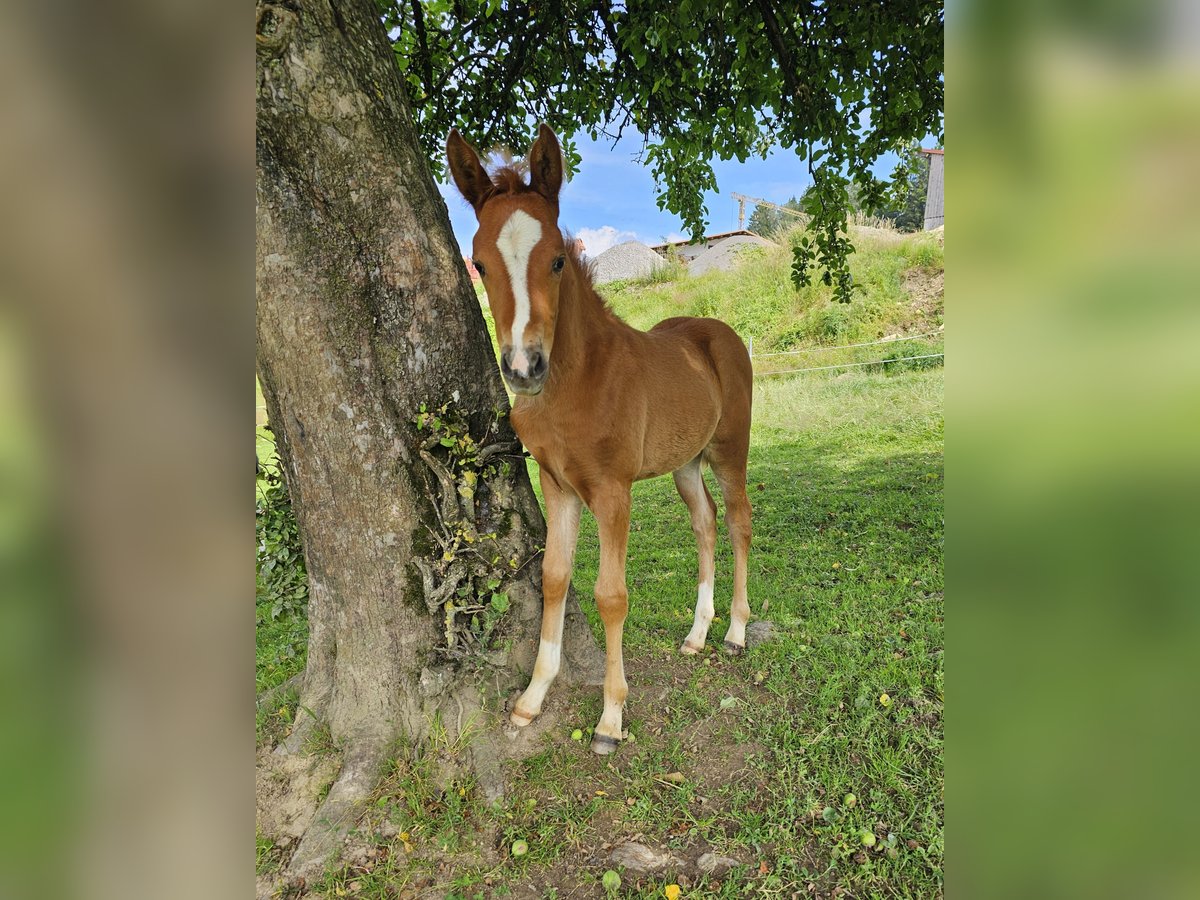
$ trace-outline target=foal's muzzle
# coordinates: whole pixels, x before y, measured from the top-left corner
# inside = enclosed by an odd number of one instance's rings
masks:
[[[516,394],[535,395],[541,391],[548,373],[548,359],[539,348],[525,348],[523,352],[514,352],[513,348],[503,349],[501,356],[501,371],[506,381]]]

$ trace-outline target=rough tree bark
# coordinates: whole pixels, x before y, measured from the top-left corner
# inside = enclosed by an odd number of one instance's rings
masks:
[[[539,549],[544,543],[545,525],[507,418],[508,404],[480,309],[452,235],[446,210],[421,151],[396,64],[372,0],[282,0],[257,7],[257,368],[302,537],[310,584],[310,643],[300,705],[326,723],[343,751],[343,769],[314,821],[350,826],[359,801],[371,791],[382,755],[400,735],[421,742],[437,716],[452,737],[478,711],[496,710],[497,699],[521,685],[532,665],[541,610]],[[577,602],[569,599],[564,677],[591,681],[599,673],[599,653]],[[292,860],[291,874],[308,876],[320,868],[339,835],[338,828],[309,830]],[[498,757],[485,732],[472,761],[479,767]],[[500,617],[488,602],[497,579],[510,604]],[[294,750],[311,718],[303,712],[290,739]],[[447,614],[446,601],[476,613]],[[415,424],[422,411],[445,411]]]

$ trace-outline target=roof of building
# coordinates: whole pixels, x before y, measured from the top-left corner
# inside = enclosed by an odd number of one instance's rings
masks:
[[[706,235],[699,239],[695,240],[683,240],[652,245],[650,249],[659,250],[671,246],[681,246],[695,243],[696,244],[737,235],[752,235],[756,237],[762,237],[754,232],[745,229],[744,229],[710,235]]]
[[[923,148],[919,151],[922,153],[929,154],[944,155],[944,149],[925,149]]]

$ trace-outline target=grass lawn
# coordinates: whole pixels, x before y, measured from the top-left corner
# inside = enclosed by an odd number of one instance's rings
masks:
[[[554,686],[548,698],[561,715],[539,753],[512,767],[504,801],[490,806],[470,778],[436,786],[424,764],[396,760],[360,833],[374,853],[331,873],[317,890],[331,896],[602,896],[609,847],[632,839],[678,858],[659,878],[624,875],[620,896],[662,897],[667,884],[680,884],[685,897],[785,896],[932,897],[942,893],[943,827],[943,373],[941,368],[888,374],[860,370],[758,379],[748,485],[755,516],[748,591],[755,618],[773,623],[776,636],[734,660],[720,652],[732,586],[732,557],[722,523],[718,542],[715,620],[706,654],[681,658],[676,650],[690,627],[696,591],[696,552],[686,511],[668,476],[635,485],[628,565],[630,611],[624,632],[629,693],[624,719],[632,737],[610,758],[592,755],[586,733],[601,714],[601,689]],[[600,642],[604,636],[591,594],[599,562],[595,522],[585,513],[573,582]],[[720,876],[697,874],[696,861],[705,852],[728,856],[739,864]],[[825,321],[808,309],[789,312],[791,324]],[[271,865],[271,843],[259,835],[259,867]],[[920,327],[889,312],[883,328]],[[873,336],[861,322],[848,337]],[[513,854],[516,841],[526,842],[527,853]]]
[[[732,559],[722,532],[717,565],[718,615],[705,656],[679,657],[676,648],[690,627],[696,587],[695,549],[685,509],[668,477],[637,484],[629,556],[630,607],[625,646],[630,693],[624,721],[634,738],[610,758],[596,757],[570,734],[593,726],[601,710],[601,689],[553,688],[549,701],[565,712],[540,753],[514,766],[504,802],[488,806],[468,778],[436,789],[423,765],[397,761],[363,832],[375,835],[379,859],[331,872],[322,888],[330,895],[393,897],[414,889],[454,896],[600,896],[608,846],[630,839],[676,855],[681,863],[658,879],[625,877],[622,895],[657,896],[672,881],[694,896],[809,893],[909,897],[937,896],[942,890],[943,527],[942,371],[887,376],[857,373],[759,382],[749,475],[755,527],[749,596],[757,617],[765,600],[777,636],[735,660],[715,649],[727,621]],[[585,515],[574,580],[599,639],[603,633],[589,593],[599,566],[595,521]],[[696,877],[694,862],[710,851],[743,864],[722,877]],[[526,841],[528,853],[512,855],[515,841]]]

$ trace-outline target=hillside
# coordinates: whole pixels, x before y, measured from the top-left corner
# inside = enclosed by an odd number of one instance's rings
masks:
[[[857,250],[849,262],[857,289],[852,304],[832,302],[832,290],[819,282],[797,291],[790,280],[791,252],[786,236],[778,248],[746,248],[735,271],[715,271],[693,278],[674,267],[640,281],[620,282],[601,287],[601,293],[628,323],[645,330],[664,318],[683,315],[710,316],[727,322],[745,339],[753,341],[755,355],[873,341],[886,337],[938,332],[944,320],[944,251],[938,236],[931,233],[905,234],[878,229],[854,227],[851,232]],[[904,346],[924,353],[940,351],[940,335],[922,343],[904,342]],[[820,363],[842,362],[851,356],[820,354]],[[859,354],[855,359],[880,358],[877,347],[875,356]]]

